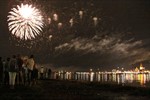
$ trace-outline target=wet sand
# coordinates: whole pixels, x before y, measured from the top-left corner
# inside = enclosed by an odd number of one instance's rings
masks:
[[[0,100],[61,100],[59,99],[64,100],[150,100],[150,88],[140,87],[123,86],[114,84],[108,84],[93,82],[92,83],[88,82],[83,82],[63,80],[38,80],[38,84],[30,87],[31,86],[15,86],[17,87],[13,90],[12,90],[7,87],[1,86],[0,89]]]

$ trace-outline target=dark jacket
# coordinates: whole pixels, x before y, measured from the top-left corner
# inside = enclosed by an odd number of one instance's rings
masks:
[[[16,72],[18,68],[17,67],[17,60],[15,59],[11,59],[9,66],[9,72]]]

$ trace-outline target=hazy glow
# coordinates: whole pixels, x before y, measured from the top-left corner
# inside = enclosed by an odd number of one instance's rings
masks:
[[[61,28],[62,27],[62,23],[58,23],[58,28]]]
[[[82,19],[83,15],[83,11],[79,11],[80,18]]]
[[[93,17],[94,25],[96,26],[98,22],[98,18],[97,17]]]
[[[29,39],[33,39],[34,38],[38,35],[39,35],[42,30],[44,22],[43,24],[43,18],[39,10],[34,7],[31,5],[25,4],[27,5],[21,4],[21,6],[20,7],[18,4],[16,8],[12,8],[10,12],[9,11],[8,20],[8,24],[9,30],[10,30],[12,34],[21,39],[25,39],[25,40]]]
[[[52,35],[48,35],[50,36],[48,37],[50,41],[51,41],[51,40],[53,36]]]
[[[56,21],[58,20],[58,15],[56,14],[53,15],[53,20]]]
[[[48,18],[48,24],[51,24],[51,18]]]
[[[70,22],[70,26],[72,27],[74,22],[72,17],[69,22]]]
[[[32,10],[31,5],[30,6],[26,5],[22,6],[24,5],[21,5],[22,9],[19,9],[20,15],[25,19],[30,19],[30,17],[32,17],[33,8]]]

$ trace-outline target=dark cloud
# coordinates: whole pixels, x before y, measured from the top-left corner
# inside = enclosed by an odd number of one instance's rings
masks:
[[[95,62],[95,67],[96,66],[105,65],[103,66],[115,65],[113,66],[122,65],[128,65],[135,64],[141,62],[145,60],[149,60],[150,53],[148,48],[143,48],[144,43],[143,42],[145,41],[132,39],[123,40],[124,36],[125,35],[119,34],[115,34],[113,35],[108,35],[104,37],[96,36],[90,39],[86,38],[76,38],[71,40],[70,42],[62,44],[56,47],[55,46],[56,56],[62,56],[63,54],[67,54],[71,51],[79,54],[78,58],[76,59],[82,58],[84,58],[79,60],[81,60],[81,63],[83,59],[83,63],[85,63],[84,57],[88,57],[91,61]],[[100,63],[96,63],[97,61]],[[96,59],[92,59],[95,58],[96,56]],[[74,56],[76,55],[71,55]],[[65,59],[65,56],[64,57]],[[107,62],[109,63],[106,63]]]

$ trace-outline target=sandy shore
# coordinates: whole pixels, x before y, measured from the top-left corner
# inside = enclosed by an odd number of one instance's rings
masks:
[[[123,86],[119,85],[112,84],[108,84],[83,82],[58,80],[39,80],[37,85],[31,86],[32,87],[26,86],[15,86],[17,87],[13,90],[12,90],[7,87],[1,86],[0,89],[0,100],[58,100],[59,99],[64,100],[150,100],[150,88],[138,87]]]

